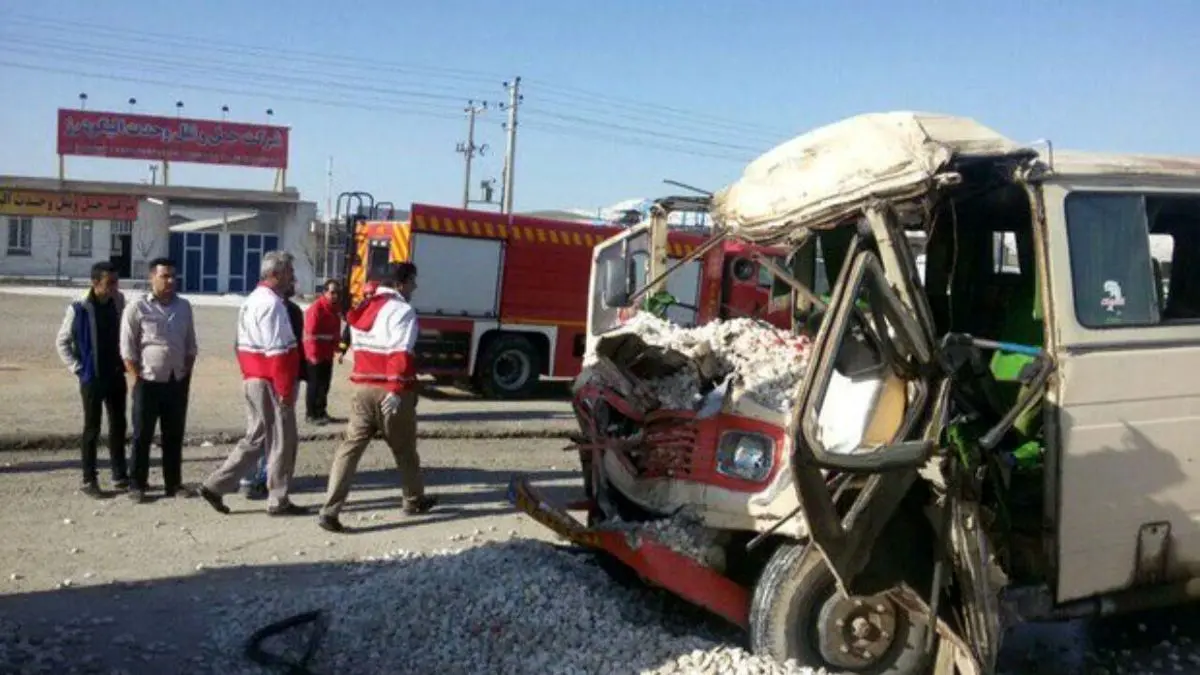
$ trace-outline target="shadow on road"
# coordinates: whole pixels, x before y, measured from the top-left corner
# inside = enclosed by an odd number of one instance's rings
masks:
[[[517,422],[532,420],[574,420],[573,413],[562,411],[550,411],[494,410],[492,411],[461,411],[430,413],[418,413],[419,421],[424,422]]]
[[[514,594],[523,592],[514,582],[524,573],[496,568],[491,581],[480,580],[477,616],[462,615],[465,571],[490,569],[507,558],[504,550],[518,551],[515,561],[544,559],[549,571],[561,568],[572,582],[593,583],[603,575],[586,553],[531,542],[494,542],[452,554],[363,566],[335,562],[209,568],[197,573],[153,580],[0,596],[0,672],[25,672],[34,657],[60,659],[48,672],[202,673],[231,673],[254,667],[242,650],[253,631],[309,609],[326,612],[334,627],[320,642],[311,672],[334,672],[327,658],[366,647],[399,660],[382,669],[359,670],[368,673],[429,672],[396,665],[415,659],[430,646],[411,623],[429,621],[428,612],[438,606],[449,612],[435,619],[448,639],[462,644],[463,672],[480,672],[480,658],[549,658],[549,662],[529,663],[530,672],[551,672],[579,661],[572,649],[551,647],[542,617],[526,613],[501,595],[485,592],[491,583],[511,587]],[[697,636],[741,642],[741,636],[696,610],[665,594],[612,587],[612,602],[650,620],[626,631],[662,631],[677,637]],[[343,630],[354,631],[354,622],[380,611],[400,616],[397,630],[357,636],[338,632],[338,621],[351,621]],[[656,668],[686,652],[659,649],[656,657],[625,655],[611,672],[637,672]],[[265,648],[274,653],[303,650],[308,644],[304,630],[269,640]],[[507,646],[501,652],[485,648],[496,639],[486,631],[479,633],[476,623],[482,617],[505,630]],[[581,645],[598,663],[618,657],[603,650],[611,635],[603,634],[584,639],[598,644]],[[387,595],[375,596],[354,589],[364,583]]]
[[[476,401],[485,400],[480,395],[462,388],[453,386],[425,383],[420,392],[421,397],[431,400],[454,401]],[[531,395],[524,398],[525,401],[560,401],[570,399],[571,381],[541,381],[534,389]]]

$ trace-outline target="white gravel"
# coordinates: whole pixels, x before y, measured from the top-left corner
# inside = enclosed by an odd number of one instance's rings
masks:
[[[718,546],[718,536],[716,531],[705,526],[702,518],[694,513],[684,510],[672,517],[643,522],[630,522],[615,518],[598,524],[596,529],[606,529],[622,531],[629,534],[631,546],[635,548],[639,545],[641,535],[646,534],[672,550],[707,566],[722,569],[724,564],[724,550]]]
[[[696,673],[783,673],[817,675],[815,671],[753,657],[737,646],[742,634],[660,593],[620,588],[592,562],[587,554],[566,551],[542,542],[515,539],[461,550],[424,554],[398,550],[373,561],[334,568],[319,582],[280,599],[245,594],[213,608],[215,631],[205,649],[212,657],[205,672],[250,673],[261,672],[239,655],[245,638],[260,627],[307,610],[326,609],[332,622],[312,669],[324,673]]]
[[[785,413],[789,410],[797,386],[807,367],[810,341],[806,338],[744,318],[712,322],[696,328],[682,328],[642,311],[612,335],[635,334],[649,345],[671,349],[694,359],[704,359],[709,352],[715,359],[718,382],[730,375],[734,376],[737,384],[752,398],[763,406]],[[699,368],[693,362],[689,367],[674,375],[647,383],[665,407],[673,409],[693,409],[699,404],[702,379]],[[590,353],[587,360],[595,357]]]

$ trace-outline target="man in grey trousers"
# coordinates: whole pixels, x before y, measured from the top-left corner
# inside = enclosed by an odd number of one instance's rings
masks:
[[[223,496],[237,491],[240,479],[252,471],[265,451],[267,458],[268,513],[273,516],[304,515],[307,510],[291,502],[288,494],[298,445],[295,406],[299,386],[300,342],[291,325],[283,296],[294,281],[293,257],[287,252],[273,251],[263,256],[258,287],[250,293],[240,308],[237,325],[237,356],[242,372],[247,414],[247,432],[223,464],[204,481],[199,490],[200,496],[220,513],[227,514],[231,510],[223,502]]]

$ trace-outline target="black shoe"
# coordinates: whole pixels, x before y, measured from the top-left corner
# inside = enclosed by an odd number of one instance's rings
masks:
[[[248,499],[258,501],[267,499],[269,495],[269,491],[265,483],[254,483],[247,488],[245,497]]]
[[[199,487],[198,495],[206,501],[213,509],[222,514],[230,514],[230,508],[224,504],[222,496],[214,492],[203,485]]]
[[[139,504],[147,503],[149,500],[146,495],[145,491],[139,488],[132,488],[127,494],[128,498],[134,503]]]
[[[314,426],[323,426],[327,424],[328,420],[323,417],[307,417],[306,420],[307,423]]]
[[[403,512],[408,515],[417,515],[427,513],[438,503],[436,497],[428,495],[423,495],[412,500],[406,499],[403,509]]]
[[[309,510],[288,501],[280,504],[276,506],[268,507],[268,514],[271,516],[294,516],[309,515]]]
[[[84,483],[79,487],[79,492],[84,495],[96,499],[100,499],[104,497],[104,494],[96,481],[89,481]]]
[[[127,492],[130,486],[130,482],[126,477],[121,479],[115,479],[113,482],[113,487],[115,491],[122,492]]]
[[[342,533],[346,530],[336,515],[318,515],[318,524],[321,529],[333,533]]]

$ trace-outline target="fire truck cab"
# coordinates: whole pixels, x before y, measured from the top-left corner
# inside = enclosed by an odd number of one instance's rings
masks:
[[[349,247],[346,284],[350,303],[358,302],[367,283],[382,278],[391,263],[409,261],[417,264],[419,283],[413,302],[420,319],[418,346],[421,373],[443,382],[466,382],[475,391],[491,398],[519,398],[532,394],[540,378],[573,378],[580,373],[588,335],[590,279],[594,249],[613,237],[636,244],[648,227],[629,229],[413,203],[408,221],[355,219],[353,245]],[[769,320],[788,321],[791,313],[782,305],[770,306],[770,279],[738,244],[728,243],[687,264],[664,285],[677,301],[667,309],[670,318],[685,324],[707,321],[716,316],[757,314]],[[682,260],[706,239],[700,234],[667,231],[663,227],[661,249],[666,260]]]

